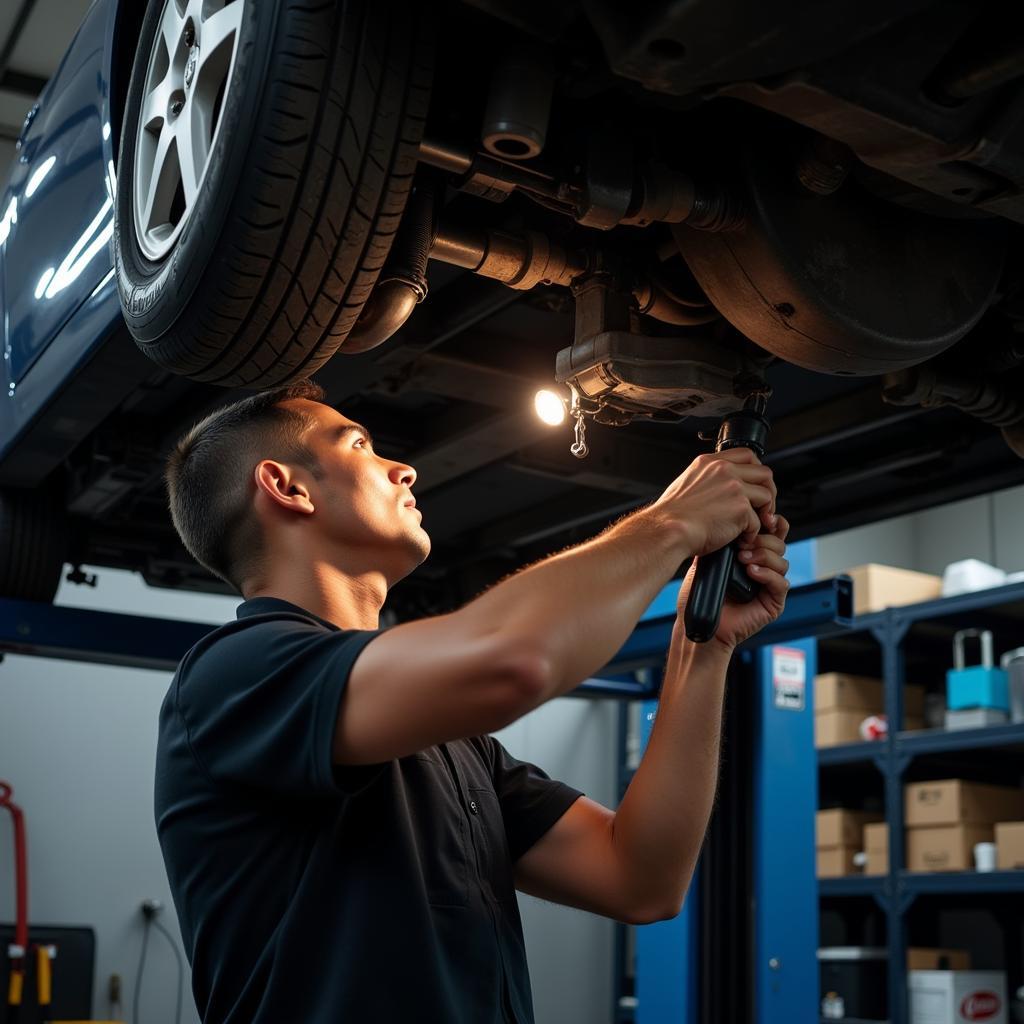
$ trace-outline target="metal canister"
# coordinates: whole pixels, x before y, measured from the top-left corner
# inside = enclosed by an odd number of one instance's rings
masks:
[[[1001,657],[1001,667],[1008,672],[1009,679],[1009,691],[1011,718],[1012,723],[1024,723],[1024,646],[1007,652]]]

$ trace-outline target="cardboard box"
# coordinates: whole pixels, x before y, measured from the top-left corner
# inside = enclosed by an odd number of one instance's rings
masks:
[[[886,875],[889,870],[888,841],[889,832],[887,823],[867,824],[864,829],[864,843],[867,861],[864,871],[864,875]]]
[[[854,595],[854,615],[860,615],[888,608],[917,603],[941,597],[942,585],[941,577],[878,564],[868,564],[844,570],[853,579]]]
[[[847,710],[837,709],[815,714],[815,747],[820,748],[852,743],[863,742],[860,732],[860,723],[872,713],[861,710]],[[919,718],[906,718],[904,729],[923,729],[923,720]]]
[[[1006,985],[1006,973],[1001,971],[915,971],[908,973],[908,981],[911,1024],[956,1024],[984,1021],[988,1024],[1008,1024]]]
[[[817,872],[817,878],[832,878],[860,874],[859,870],[853,862],[853,857],[860,849],[859,844],[816,849]]]
[[[853,711],[847,710],[832,710],[814,714],[815,748],[822,748],[851,743],[863,742],[859,731],[860,723],[870,714],[862,710]]]
[[[864,829],[866,824],[884,821],[884,815],[877,812],[868,812],[843,809],[830,809],[816,812],[816,848],[826,848],[840,846],[854,846],[859,850],[864,849]]]
[[[907,970],[929,970],[960,971],[971,970],[970,952],[965,950],[925,948],[909,948],[907,952]]]
[[[847,710],[864,710],[866,714],[880,713],[884,705],[883,688],[883,681],[877,678],[834,672],[817,675],[814,680],[814,705],[815,713],[838,709]]]
[[[977,824],[960,824],[956,825],[908,828],[906,832],[906,848],[907,870],[914,872],[974,870],[973,848],[976,843],[993,841],[994,829],[993,825]]]
[[[908,683],[904,685],[903,693],[904,699],[903,713],[906,720],[919,719],[923,725],[925,689],[922,685]]]
[[[996,823],[994,831],[997,850],[997,869],[1002,870],[1009,870],[1024,868],[1024,821]]]
[[[832,672],[816,676],[814,682],[814,708],[816,714],[831,710],[863,710],[866,714],[881,714],[884,710],[884,689],[882,680],[871,677]],[[908,683],[904,688],[904,715],[910,717],[922,717],[924,709],[924,687]]]
[[[976,783],[957,779],[949,779],[910,784],[905,787],[905,824],[909,827],[971,823],[993,825],[997,822],[1006,822],[1024,819],[1024,789]]]

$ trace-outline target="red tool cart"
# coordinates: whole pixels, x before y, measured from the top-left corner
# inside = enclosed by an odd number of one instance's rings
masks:
[[[28,928],[28,891],[26,837],[23,811],[12,801],[13,789],[9,784],[0,780],[0,805],[11,813],[13,821],[15,853],[16,915],[15,940],[8,947],[7,953],[10,960],[10,972],[6,1004],[5,1024],[28,1024],[29,1017],[22,1017],[26,958],[29,953]],[[37,1015],[42,1011],[41,1019],[45,1019],[45,1009],[50,1006],[52,993],[51,976],[51,960],[56,956],[56,947],[49,945],[35,945],[37,993]]]

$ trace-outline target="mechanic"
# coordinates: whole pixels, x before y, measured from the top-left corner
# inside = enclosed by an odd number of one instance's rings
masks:
[[[389,589],[427,559],[431,542],[413,505],[414,468],[378,456],[365,429],[328,406],[319,387],[303,382],[246,398],[210,415],[181,439],[168,460],[167,479],[174,525],[193,557],[242,592],[236,620],[210,632],[181,661],[160,712],[155,791],[157,827],[203,1024],[381,1024],[530,1024],[534,1016],[516,890],[633,924],[670,918],[679,912],[699,854],[715,796],[726,669],[736,645],[780,615],[788,588],[784,517],[776,515],[773,475],[747,448],[700,456],[652,503],[622,518],[597,537],[515,573],[456,611],[381,629],[378,618]],[[682,562],[738,540],[748,572],[764,587],[751,605],[726,604],[716,636],[703,646],[686,641],[680,617],[671,642],[657,720],[645,755],[617,811],[607,809],[510,754],[490,734],[574,687],[606,665]],[[682,609],[693,572],[679,591]]]

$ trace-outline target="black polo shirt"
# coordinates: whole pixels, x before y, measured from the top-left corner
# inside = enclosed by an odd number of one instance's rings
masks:
[[[513,863],[559,819],[580,794],[512,756],[491,736],[460,740],[380,765],[344,768],[332,764],[332,742],[340,699],[357,654],[382,631],[345,631],[284,600],[258,597],[239,606],[236,621],[213,630],[180,663],[160,712],[155,785],[156,825],[192,974],[193,992],[204,1024],[530,1024],[533,1012],[525,950],[513,879]]]

